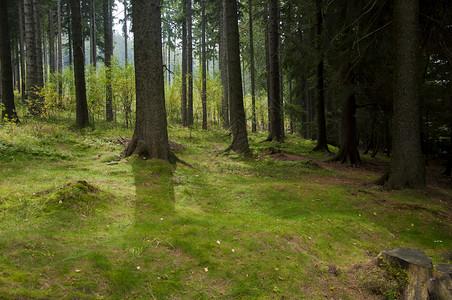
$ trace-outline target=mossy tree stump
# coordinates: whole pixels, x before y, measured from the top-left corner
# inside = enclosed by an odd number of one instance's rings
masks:
[[[385,263],[389,266],[407,271],[403,273],[408,276],[407,280],[402,280],[405,284],[402,293],[402,299],[411,300],[422,300],[429,299],[429,291],[428,289],[430,280],[433,276],[433,270],[432,259],[426,255],[423,251],[417,249],[405,248],[396,248],[384,250],[379,254],[380,263]]]

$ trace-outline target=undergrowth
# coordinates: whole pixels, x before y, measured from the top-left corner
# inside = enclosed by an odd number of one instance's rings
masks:
[[[174,166],[160,161],[121,157],[124,138],[131,137],[131,131],[115,124],[97,122],[95,127],[81,131],[70,128],[67,121],[27,119],[20,125],[0,124],[0,298],[13,299],[18,298],[47,299],[51,298],[118,299],[139,297],[147,299],[180,298],[258,298],[319,299],[324,298],[365,299],[382,298],[396,283],[382,270],[367,266],[382,249],[402,246],[421,248],[437,262],[450,262],[452,243],[450,206],[451,190],[442,189],[435,192],[403,191],[389,192],[361,185],[366,180],[380,175],[349,168],[339,168],[323,162],[331,156],[312,152],[314,144],[295,135],[288,135],[285,143],[263,142],[265,133],[250,134],[251,158],[223,152],[232,140],[226,131],[205,131],[170,125],[170,139],[184,146],[186,150],[177,150],[176,154],[194,167]],[[280,161],[271,156],[273,150],[300,156],[298,161]]]

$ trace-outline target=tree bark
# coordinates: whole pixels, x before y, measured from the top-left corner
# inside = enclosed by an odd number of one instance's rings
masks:
[[[112,102],[113,100],[111,78],[111,58],[113,54],[113,38],[112,34],[111,11],[110,0],[103,0],[104,29],[105,49],[105,56],[106,78],[107,82],[106,83],[106,117],[107,121],[113,121],[113,106]]]
[[[19,25],[20,47],[20,59],[21,81],[21,93],[22,103],[25,104],[26,102],[26,83],[25,62],[25,49],[24,51],[25,41],[24,33],[25,31],[23,17],[24,16],[23,11],[24,3],[23,5],[23,0],[19,0],[18,3]]]
[[[224,129],[230,129],[229,108],[229,96],[228,77],[227,54],[227,43],[225,31],[225,12],[224,8],[219,11],[220,16],[219,37],[219,60],[220,72],[222,87],[222,120]]]
[[[339,161],[342,163],[348,163],[352,166],[361,162],[360,156],[357,147],[356,122],[356,99],[355,92],[352,92],[345,100],[343,106],[341,126],[341,146],[339,151],[333,160]]]
[[[58,78],[58,93],[59,103],[62,103],[62,71],[63,67],[62,48],[62,30],[61,9],[61,0],[57,0],[57,17],[58,29],[57,56],[57,67],[59,75]],[[68,30],[68,34],[70,38],[70,30]]]
[[[4,109],[2,111],[2,120],[8,119],[10,121],[18,123],[19,121],[16,112],[14,100],[12,71],[11,56],[11,51],[9,33],[8,14],[7,10],[8,8],[7,1],[0,1],[0,56],[1,92],[0,96],[1,100],[0,103],[4,104]]]
[[[127,67],[128,61],[128,35],[127,18],[128,20],[127,11],[127,0],[124,0],[124,4],[123,2],[124,8],[124,27],[123,27],[125,47],[124,46],[125,54],[125,64]]]
[[[267,139],[269,141],[275,139],[279,141],[283,140],[283,131],[281,118],[281,114],[280,83],[280,73],[279,50],[279,17],[278,0],[270,0],[269,4],[269,28],[268,32],[269,36],[269,63],[270,73],[269,77],[270,115],[270,122],[271,122],[269,135]]]
[[[228,71],[229,93],[230,99],[231,117],[233,140],[231,145],[229,148],[238,153],[242,153],[246,155],[250,152],[248,142],[245,113],[243,104],[242,81],[241,77],[240,54],[239,35],[238,26],[237,5],[236,1],[224,0],[225,9],[227,45]]]
[[[202,41],[201,45],[202,49],[202,85],[202,96],[201,94],[202,102],[202,129],[207,130],[207,80],[206,75],[207,77],[206,62],[206,24],[205,1],[207,0],[202,0]]]
[[[49,62],[50,72],[51,74],[55,73],[55,49],[54,44],[55,40],[54,29],[54,22],[53,18],[54,16],[54,12],[52,8],[49,8],[48,12],[49,30]]]
[[[193,45],[192,22],[192,0],[187,0],[187,65],[188,63],[187,69],[188,83],[187,106],[187,118],[188,126],[192,126],[194,121],[193,116]]]
[[[176,158],[169,148],[165,105],[161,31],[161,11],[160,0],[133,0],[132,5],[133,22],[134,22],[135,53],[136,109],[136,119],[134,135],[126,151],[127,156],[137,154],[144,157],[160,159],[175,162]]]
[[[394,45],[394,88],[393,111],[393,140],[388,182],[386,184],[387,189],[416,188],[421,188],[425,187],[425,169],[422,157],[420,135],[420,102],[419,93],[420,77],[418,72],[420,51],[419,44],[420,35],[419,22],[419,0],[394,0],[394,21],[393,25]]]
[[[90,61],[93,66],[96,67],[97,59],[96,35],[95,11],[95,0],[91,0],[90,15]]]
[[[181,88],[181,110],[182,122],[183,126],[188,126],[187,100],[187,15],[186,17],[187,5],[186,0],[182,2],[183,17],[184,17],[182,24],[182,72],[181,81],[182,79]]]
[[[317,120],[317,143],[313,151],[325,151],[329,152],[327,141],[326,129],[325,106],[324,76],[324,65],[322,45],[322,28],[323,24],[322,7],[322,0],[316,0],[316,41],[317,59],[316,82],[316,98]]]
[[[252,4],[253,0],[249,0],[249,24],[250,46],[250,71],[251,87],[252,109],[252,132],[257,132],[256,115],[256,108],[255,85],[255,65],[254,54],[253,23],[253,8]]]
[[[36,47],[35,49],[36,51],[36,62],[37,82],[39,87],[42,88],[44,80],[43,79],[43,58],[41,28],[40,20],[39,5],[39,1],[37,0],[33,0],[33,5],[34,31]]]
[[[76,95],[76,125],[81,128],[83,128],[89,125],[88,111],[86,95],[85,74],[85,58],[83,46],[82,28],[80,6],[80,0],[71,0],[72,28],[74,60],[74,71]]]

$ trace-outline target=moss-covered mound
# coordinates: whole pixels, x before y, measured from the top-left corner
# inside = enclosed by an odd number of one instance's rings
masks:
[[[49,213],[56,213],[60,211],[73,212],[86,215],[94,213],[97,208],[104,207],[107,200],[114,197],[110,194],[102,191],[98,188],[85,181],[77,181],[77,182],[65,184],[56,190],[48,192],[43,192],[51,195],[47,196],[43,195],[46,200],[42,211]]]

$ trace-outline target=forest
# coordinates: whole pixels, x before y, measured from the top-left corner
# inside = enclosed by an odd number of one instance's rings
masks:
[[[448,0],[5,0],[0,3],[0,184],[0,299],[199,299],[210,298],[251,299],[450,299],[452,290],[437,287],[452,284],[452,8]],[[422,291],[412,288],[419,279],[405,263],[382,262],[389,248],[419,250],[430,262]]]

